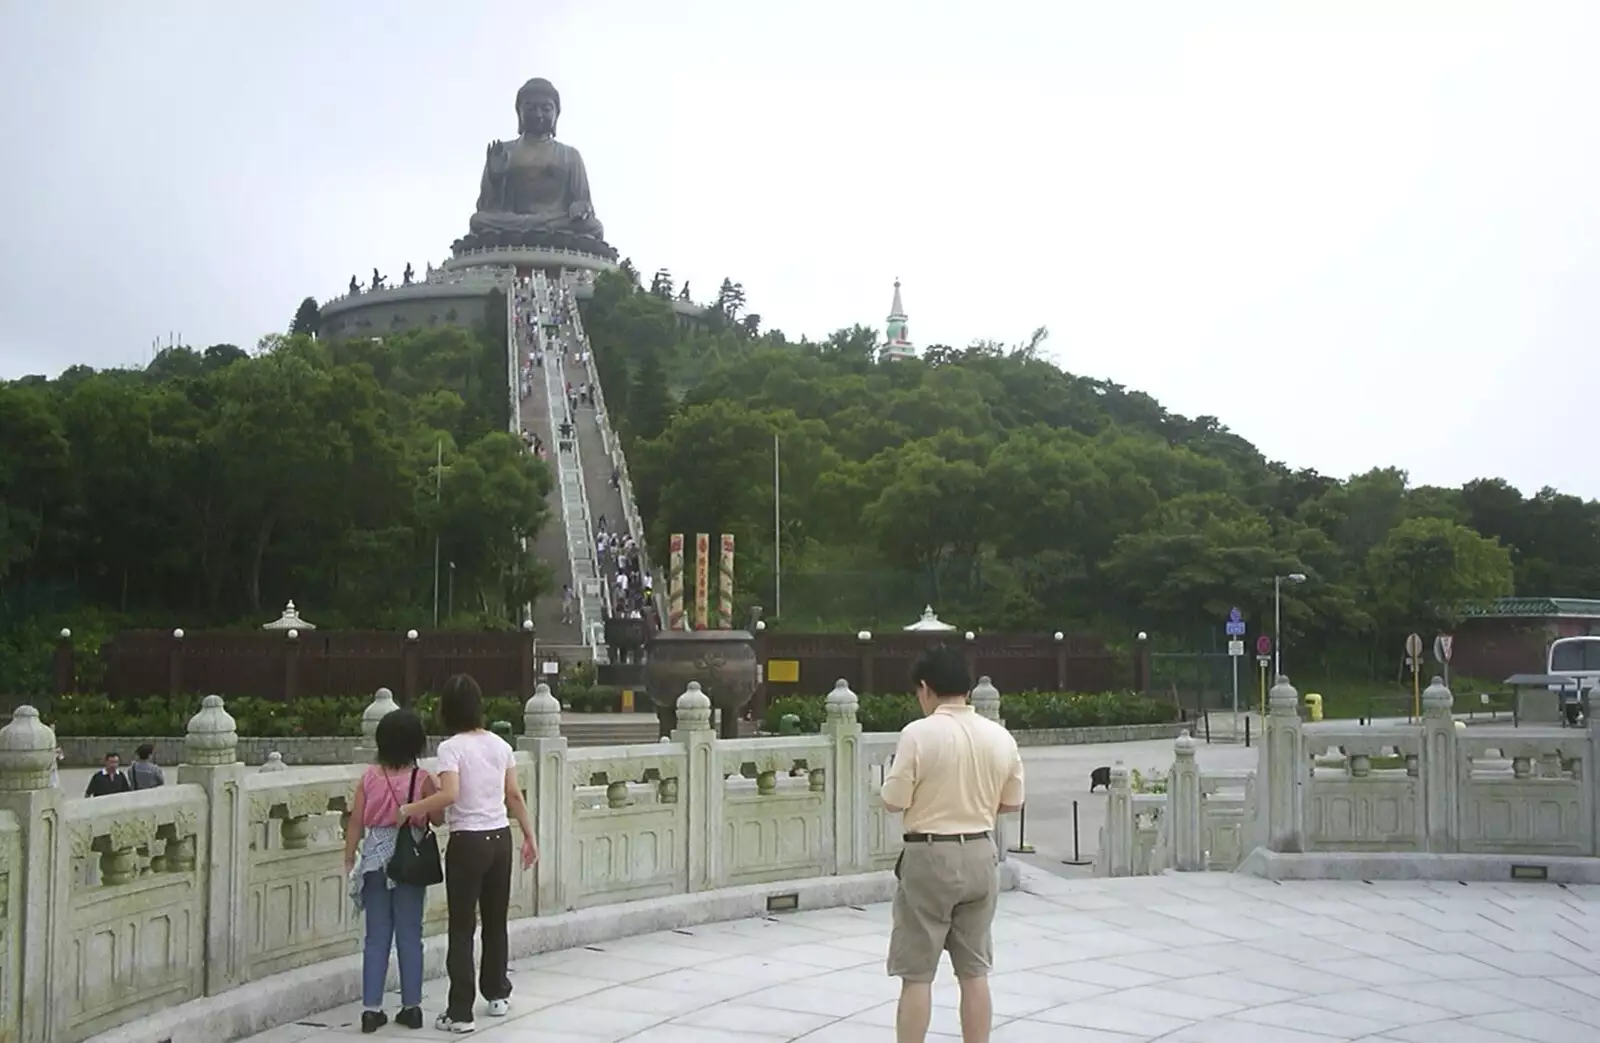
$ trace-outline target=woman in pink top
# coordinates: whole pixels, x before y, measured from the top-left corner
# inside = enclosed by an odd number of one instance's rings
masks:
[[[522,833],[520,857],[525,869],[538,859],[533,828],[518,781],[512,748],[504,739],[484,728],[481,688],[469,674],[449,677],[440,696],[439,717],[444,730],[451,735],[438,746],[439,793],[399,808],[397,816],[446,812],[450,838],[444,855],[448,911],[447,971],[450,983],[446,1010],[435,1022],[437,1030],[464,1034],[475,1030],[474,995],[480,991],[494,1018],[509,1014],[508,917],[513,850],[508,818],[514,815]],[[482,964],[474,984],[474,937],[481,917]]]
[[[416,765],[426,746],[426,731],[417,713],[399,708],[380,719],[375,735],[376,763],[366,769],[357,787],[346,830],[345,867],[354,878],[358,855],[360,860],[359,890],[352,883],[353,894],[365,915],[362,1032],[374,1033],[388,1021],[382,1007],[391,947],[397,952],[401,989],[401,1007],[395,1022],[411,1029],[422,1028],[421,996],[423,963],[422,922],[426,890],[423,886],[394,882],[386,872],[400,828],[423,828],[442,819],[441,813],[415,815],[399,825],[399,807],[409,799],[425,799],[439,790],[434,778]]]

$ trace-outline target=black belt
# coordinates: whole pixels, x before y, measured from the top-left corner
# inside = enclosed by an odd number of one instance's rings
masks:
[[[903,835],[903,843],[922,843],[965,842],[987,840],[992,836],[989,830],[980,832],[964,834],[945,834],[907,833]]]

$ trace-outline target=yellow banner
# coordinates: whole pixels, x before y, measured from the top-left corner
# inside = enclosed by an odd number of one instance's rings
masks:
[[[694,624],[695,629],[707,629],[709,625],[709,564],[710,550],[709,535],[705,533],[696,534],[696,564],[694,602],[695,607]]]

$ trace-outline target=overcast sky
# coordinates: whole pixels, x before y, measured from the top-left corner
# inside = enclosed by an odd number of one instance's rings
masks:
[[[1599,2],[1134,2],[614,0],[241,4],[0,0],[0,200],[0,376],[142,362],[154,338],[247,345],[286,326],[301,297],[337,295],[352,275],[442,260],[467,225],[488,140],[515,136],[514,92],[530,75],[551,78],[563,94],[559,138],[583,151],[608,239],[646,273],[665,265],[702,300],[732,275],[770,328],[819,336],[856,321],[881,327],[899,275],[916,344],[1017,340],[1045,324],[1053,357],[1070,370],[1149,391],[1175,412],[1215,415],[1275,458],[1340,476],[1393,463],[1421,482],[1454,484],[1483,474],[1600,497],[1600,291]]]

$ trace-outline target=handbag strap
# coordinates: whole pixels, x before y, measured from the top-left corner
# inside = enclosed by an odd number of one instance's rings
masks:
[[[381,766],[374,766],[374,770],[378,771],[385,783],[391,795],[397,801],[397,808],[401,803],[392,783],[392,777],[388,775]],[[411,780],[411,792],[414,797],[415,777],[415,773],[416,769],[414,767]],[[406,803],[410,802],[409,798]]]

